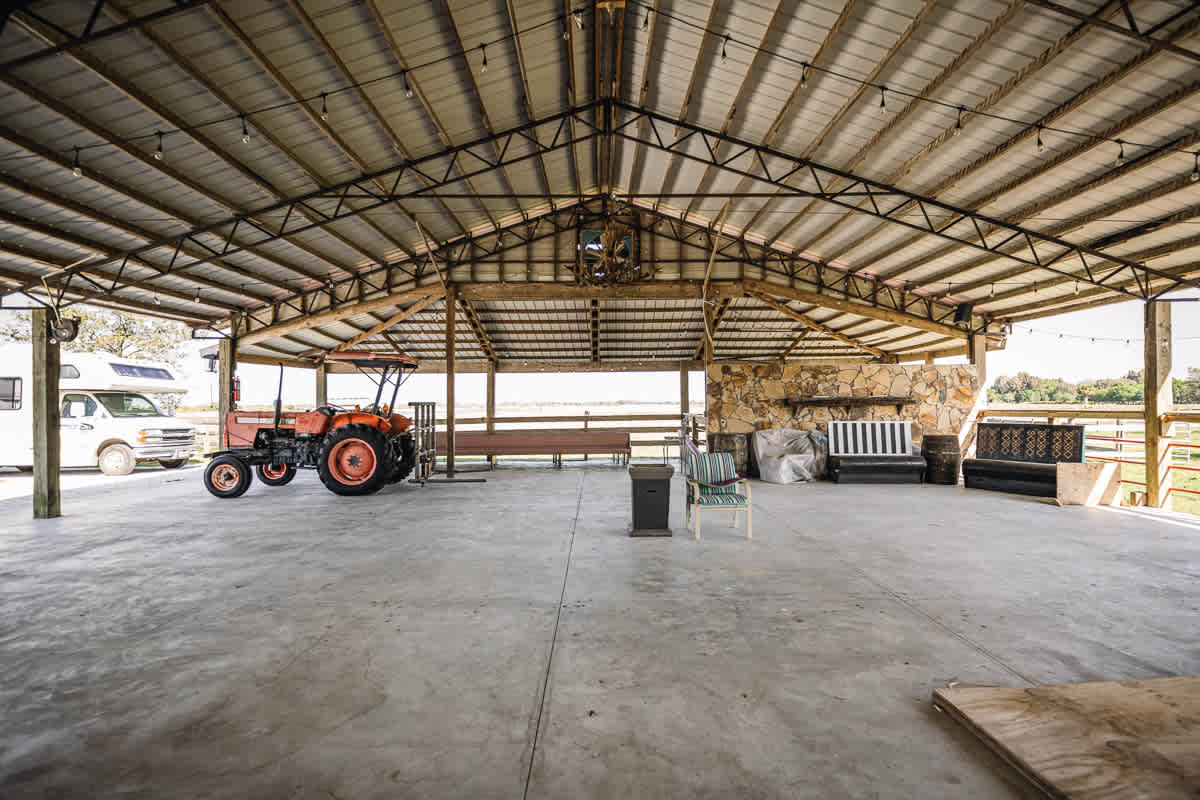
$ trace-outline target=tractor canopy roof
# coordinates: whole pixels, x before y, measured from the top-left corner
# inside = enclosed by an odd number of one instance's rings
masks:
[[[402,367],[417,368],[420,362],[417,358],[401,352],[379,352],[347,350],[327,353],[324,357],[326,361],[349,363],[360,369],[382,368],[386,366],[398,365]]]

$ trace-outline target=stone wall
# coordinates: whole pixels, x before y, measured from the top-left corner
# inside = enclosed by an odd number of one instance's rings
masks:
[[[827,364],[829,365],[718,363],[710,365],[707,372],[708,431],[716,433],[744,433],[754,431],[758,422],[782,428],[827,430],[829,420],[912,420],[914,437],[918,440],[926,433],[963,434],[963,429],[973,422],[973,413],[981,390],[975,366],[966,365]],[[904,406],[898,415],[895,406],[869,406],[852,408],[791,406],[785,402],[788,398],[815,395],[846,396],[914,396],[914,405]]]

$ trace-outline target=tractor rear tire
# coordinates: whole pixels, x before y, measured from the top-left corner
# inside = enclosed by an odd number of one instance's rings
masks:
[[[291,482],[297,473],[297,468],[293,463],[262,465],[255,465],[255,473],[260,482],[266,485],[276,487],[285,485]]]
[[[346,496],[356,496],[374,493],[385,485],[393,472],[393,457],[391,445],[385,435],[375,428],[364,424],[348,424],[334,430],[324,438],[318,462],[318,473],[323,484],[332,492]]]
[[[244,494],[251,484],[251,472],[249,466],[238,457],[226,454],[214,458],[205,469],[203,480],[206,489],[215,496],[221,498],[235,498]]]
[[[394,446],[398,452],[397,461],[390,479],[390,483],[399,483],[410,475],[415,465],[416,460],[415,441],[411,435],[405,434],[394,440]]]

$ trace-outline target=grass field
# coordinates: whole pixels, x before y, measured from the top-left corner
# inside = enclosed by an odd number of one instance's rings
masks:
[[[1144,446],[1137,444],[1126,444],[1119,451],[1114,443],[1089,441],[1087,447],[1088,455],[1144,460]],[[1139,424],[1133,431],[1128,428],[1117,430],[1110,421],[1102,426],[1088,426],[1089,435],[1141,440],[1143,433]],[[1172,494],[1172,510],[1200,515],[1200,496],[1177,492]],[[1176,469],[1171,472],[1172,486],[1200,492],[1200,473]],[[1172,455],[1172,465],[1200,468],[1200,449],[1188,448],[1185,455],[1177,448]],[[1200,445],[1200,425],[1184,426],[1177,423],[1174,439]],[[1120,464],[1122,479],[1144,484],[1146,471],[1142,464]],[[1125,484],[1124,489],[1126,498],[1133,491],[1143,490],[1143,485]]]

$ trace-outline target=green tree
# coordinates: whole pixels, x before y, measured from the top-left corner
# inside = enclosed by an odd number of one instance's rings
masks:
[[[120,311],[79,306],[73,307],[64,315],[80,318],[79,336],[64,348],[76,352],[105,352],[122,357],[176,363],[183,355],[183,344],[190,339],[190,332],[184,324]],[[0,315],[0,341],[29,342],[31,335],[31,315],[27,312],[6,312]]]

